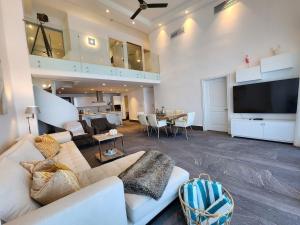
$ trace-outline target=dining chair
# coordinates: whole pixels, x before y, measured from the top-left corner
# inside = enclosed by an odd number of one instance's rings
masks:
[[[188,134],[187,130],[188,126],[192,131],[192,125],[194,124],[195,116],[195,112],[189,112],[188,114],[187,112],[187,116],[186,119],[182,120],[179,119],[175,120],[175,124],[174,127],[176,127],[175,136],[174,134],[175,138],[178,131],[180,129],[178,128],[185,129],[186,140],[187,139],[188,141]]]
[[[138,119],[140,123],[144,128],[145,129],[146,129],[148,137],[149,135],[149,124],[147,119],[147,115],[145,114],[139,114],[138,117]]]
[[[147,116],[147,117],[149,124],[150,125],[152,129],[151,128],[151,132],[153,128],[154,129],[157,130],[158,138],[159,140],[160,136],[160,128],[164,128],[167,136],[168,136],[167,125],[167,121],[165,120],[157,120],[156,114],[150,114],[148,115]]]

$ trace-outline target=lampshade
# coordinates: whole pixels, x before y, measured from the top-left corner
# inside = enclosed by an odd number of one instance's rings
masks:
[[[36,114],[40,113],[40,108],[37,106],[28,106],[27,108],[26,106],[25,113],[26,114]]]

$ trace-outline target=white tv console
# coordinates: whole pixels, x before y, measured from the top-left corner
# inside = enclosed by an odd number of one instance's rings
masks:
[[[231,133],[232,137],[241,137],[257,139],[273,141],[289,143],[293,143],[295,134],[295,126],[296,122],[289,120],[261,120],[239,119],[231,119]]]

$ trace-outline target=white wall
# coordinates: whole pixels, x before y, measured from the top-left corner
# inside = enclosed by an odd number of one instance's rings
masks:
[[[22,1],[18,0],[11,0],[9,1],[0,1],[0,19],[1,23],[0,32],[1,40],[0,45],[1,49],[0,54],[2,65],[5,82],[5,87],[8,100],[8,114],[3,117],[0,116],[1,125],[0,130],[0,146],[5,145],[13,140],[16,136],[24,134],[28,132],[28,128],[25,113],[25,108],[34,104],[33,92],[32,87],[28,53],[23,19],[23,10]],[[37,133],[37,124],[35,120],[31,122],[33,133]]]
[[[138,88],[129,92],[128,91],[127,97],[128,95],[129,115],[129,119],[132,120],[138,120],[138,112],[143,112],[147,114],[154,113],[154,91],[152,87],[146,87],[142,88]]]
[[[137,117],[138,112],[144,112],[144,95],[143,88],[139,88],[129,92],[128,95],[129,113],[129,119],[132,120],[138,120],[138,115]]]
[[[13,101],[13,96],[12,91],[11,80],[9,74],[7,63],[6,51],[2,50],[5,49],[4,42],[4,36],[0,35],[0,75],[3,78],[5,95],[5,99],[4,99],[6,107],[6,111],[7,113],[3,115],[0,115],[0,153],[9,145],[12,143],[17,136],[18,132],[18,126],[17,128],[16,118],[15,107]],[[3,26],[2,19],[0,19],[0,34],[4,33],[3,32]],[[2,9],[0,3],[0,13]]]
[[[144,112],[147,114],[151,114],[155,112],[155,106],[154,93],[154,89],[151,87],[146,87],[148,88],[143,88],[144,100]]]
[[[160,55],[161,73],[161,84],[155,87],[155,93],[156,107],[164,106],[171,109],[181,108],[187,111],[196,111],[196,125],[202,126],[202,106],[201,79],[231,74],[230,78],[231,82],[230,87],[234,84],[234,73],[238,67],[243,66],[243,59],[246,54],[249,54],[253,65],[258,64],[259,59],[271,55],[271,48],[280,45],[284,52],[295,52],[300,51],[300,1],[296,0],[242,0],[232,7],[215,16],[213,13],[214,4],[210,4],[186,17],[177,20],[157,30],[153,31],[150,35],[150,41],[152,50]],[[283,71],[272,74],[266,74],[266,79],[280,79],[299,75],[299,64],[296,69],[289,71]],[[185,33],[175,39],[170,40],[169,34],[182,26],[185,28]],[[279,117],[286,117],[284,114]]]

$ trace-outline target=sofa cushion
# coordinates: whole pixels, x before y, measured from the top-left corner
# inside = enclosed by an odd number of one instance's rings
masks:
[[[22,137],[18,139],[18,141],[3,153],[0,156],[0,160],[4,158],[8,157],[12,160],[19,163],[20,161],[35,160],[43,160],[44,158],[37,148],[34,145],[34,137],[31,135],[26,135]]]
[[[71,121],[73,122],[69,122],[65,124],[64,125],[64,129],[68,130],[68,131],[72,132],[73,136],[77,136],[85,134],[84,130],[81,123],[77,121]]]
[[[22,161],[35,160],[43,160],[45,159],[41,153],[39,151],[34,145],[31,141],[27,140],[22,140],[21,143],[17,143],[16,146],[12,146],[13,150],[12,152],[10,148],[8,151],[9,151],[5,158],[7,158],[13,161],[18,163]]]
[[[39,150],[45,158],[51,158],[56,155],[59,151],[60,147],[59,143],[52,137],[51,136],[46,134],[35,138],[35,145]]]
[[[140,195],[130,194],[125,194],[126,205],[127,215],[129,220],[133,223],[135,223],[147,216],[150,212],[154,211],[158,208],[162,209],[161,207],[166,201],[170,201],[170,199],[175,199],[178,194],[178,190],[181,185],[189,179],[189,173],[181,168],[175,166],[173,170],[170,178],[166,188],[161,198],[157,201],[149,197],[144,196]]]
[[[117,176],[124,171],[133,164],[146,152],[142,151],[141,151],[134,154],[131,154],[125,157],[118,159],[114,161],[95,168],[81,172],[80,172],[76,174],[80,183],[81,187],[84,187],[97,182],[106,178],[113,176]]]
[[[88,163],[74,143],[75,142],[70,141],[60,145],[60,149],[59,153],[55,156],[52,159],[63,164],[67,165],[70,169],[76,173],[87,170],[91,169],[90,165]]]
[[[0,194],[0,218],[7,222],[25,214],[36,209],[40,207],[39,204],[32,200],[30,196],[31,176],[20,164],[9,159],[5,158],[0,161],[0,185],[1,189]]]

